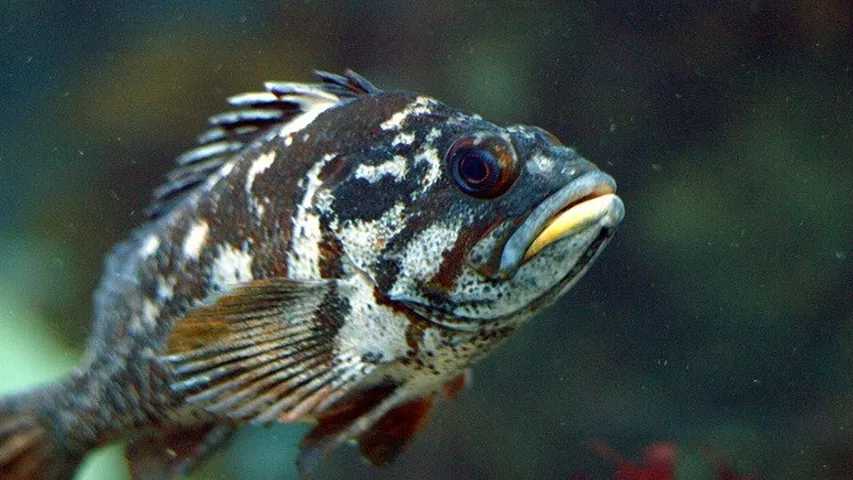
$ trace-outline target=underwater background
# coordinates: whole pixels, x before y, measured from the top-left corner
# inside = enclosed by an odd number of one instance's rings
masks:
[[[230,94],[258,89],[264,80],[309,80],[312,68],[336,71],[351,67],[383,88],[419,91],[501,124],[522,123],[543,126],[615,177],[628,212],[618,235],[574,290],[474,368],[474,385],[455,400],[443,402],[410,448],[391,467],[376,471],[359,460],[356,449],[342,448],[318,471],[318,478],[381,479],[636,479],[661,451],[679,479],[747,478],[853,479],[853,8],[848,0],[755,1],[403,2],[52,2],[5,0],[0,9],[0,393],[60,377],[77,363],[90,328],[91,300],[107,250],[141,220],[152,190]],[[234,443],[192,476],[196,479],[293,479],[296,447],[305,425],[243,429]],[[118,445],[89,458],[78,478],[87,480],[128,478]]]

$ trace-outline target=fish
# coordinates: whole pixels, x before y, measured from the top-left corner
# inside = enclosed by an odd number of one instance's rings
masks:
[[[231,110],[210,118],[210,128],[198,137],[196,146],[177,157],[176,165],[153,195],[145,220],[108,254],[94,300],[93,327],[81,364],[63,379],[0,398],[0,479],[69,479],[91,449],[124,440],[132,479],[174,478],[185,474],[224,444],[241,425],[307,422],[314,425],[301,441],[297,469],[307,477],[335,447],[352,440],[371,464],[384,465],[396,458],[424,426],[434,405],[464,388],[470,367],[507,339],[537,313],[565,294],[583,275],[613,236],[625,213],[614,179],[543,128],[521,125],[503,127],[420,94],[382,89],[350,69],[339,75],[318,70],[313,83],[267,82],[264,90],[230,97]]]

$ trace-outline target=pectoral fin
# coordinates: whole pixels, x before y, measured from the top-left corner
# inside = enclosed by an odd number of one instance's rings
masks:
[[[257,281],[237,287],[210,304],[193,310],[183,319],[177,322],[168,340],[168,354],[162,359],[176,375],[173,390],[184,395],[187,402],[197,404],[212,413],[255,422],[292,421],[324,408],[343,396],[356,381],[370,372],[372,365],[362,363],[361,358],[339,351],[335,341],[348,309],[348,304],[336,281],[303,282],[283,279]]]

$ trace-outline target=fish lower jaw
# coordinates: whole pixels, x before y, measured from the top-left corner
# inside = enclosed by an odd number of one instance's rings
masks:
[[[624,216],[624,205],[620,198],[613,193],[607,193],[590,198],[584,199],[568,206],[553,217],[526,250],[523,261],[528,261],[546,247],[563,239],[591,228],[615,228],[622,220]]]

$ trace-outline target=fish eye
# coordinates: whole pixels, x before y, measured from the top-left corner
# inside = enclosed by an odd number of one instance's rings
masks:
[[[465,137],[456,141],[446,155],[447,162],[450,175],[457,187],[465,193],[478,198],[494,198],[504,193],[512,184],[517,176],[515,156],[511,146],[501,138],[497,137],[478,138],[470,137]]]

